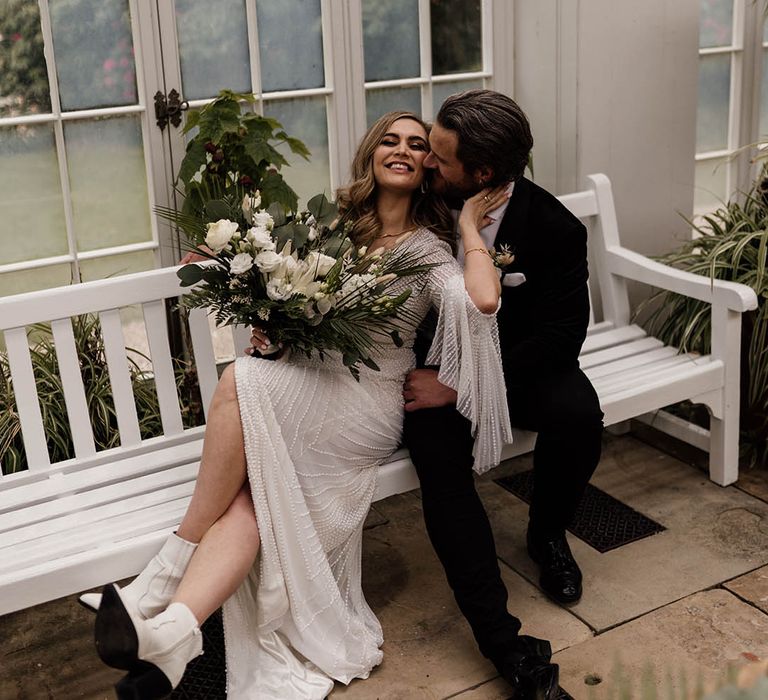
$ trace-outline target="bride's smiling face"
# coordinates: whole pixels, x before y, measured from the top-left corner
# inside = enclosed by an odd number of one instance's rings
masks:
[[[428,136],[425,130],[417,121],[407,118],[402,118],[394,121],[380,141],[373,154],[373,171],[375,182],[379,188],[395,190],[414,191],[420,187],[424,178],[423,162],[429,151]]]

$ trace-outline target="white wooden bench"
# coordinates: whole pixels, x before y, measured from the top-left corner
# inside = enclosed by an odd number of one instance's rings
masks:
[[[0,615],[136,574],[180,521],[190,498],[200,455],[204,427],[183,429],[167,334],[165,299],[179,295],[176,271],[171,268],[0,299],[0,329],[4,332],[29,470],[0,477]],[[587,225],[590,231],[593,306],[602,309],[602,320],[591,324],[581,360],[600,397],[607,425],[620,423],[684,399],[705,403],[711,411],[710,477],[723,486],[737,479],[740,312],[757,307],[755,294],[747,286],[717,282],[667,268],[620,246],[610,184],[605,175],[590,176],[589,189],[560,198]],[[714,323],[713,352],[708,356],[681,354],[632,325],[625,281],[636,280],[711,302]],[[99,314],[121,441],[120,447],[96,452],[69,318],[83,314]],[[28,347],[28,326],[51,321],[76,457],[63,462],[50,463]],[[162,419],[163,436],[142,440],[139,435],[119,308],[142,304]],[[190,329],[204,406],[208,405],[218,377],[206,314],[198,310],[191,314]],[[417,488],[418,482],[405,450],[399,450],[381,470],[375,499]],[[531,450],[535,435],[518,432],[516,442],[505,449],[505,458]],[[248,334],[241,330],[235,348],[246,347]],[[694,441],[702,442],[702,430],[697,429]]]

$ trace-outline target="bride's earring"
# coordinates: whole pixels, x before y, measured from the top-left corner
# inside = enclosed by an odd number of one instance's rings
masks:
[[[429,190],[428,180],[424,179],[421,184],[420,189],[421,193],[423,194],[427,194]]]

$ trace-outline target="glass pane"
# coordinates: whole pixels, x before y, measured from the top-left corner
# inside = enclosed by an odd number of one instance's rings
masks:
[[[370,81],[412,77],[417,77],[421,74],[420,63],[418,0],[362,0],[363,17],[365,80]]]
[[[72,283],[71,267],[67,263],[28,270],[0,274],[0,297],[27,292],[67,285]]]
[[[482,28],[480,0],[439,0],[430,4],[431,41],[432,45],[432,75],[462,72],[481,71],[482,67]]]
[[[718,46],[728,46],[732,44],[733,20],[733,10],[734,0],[700,0],[699,31],[699,48]]]
[[[213,97],[225,88],[240,92],[251,92],[248,35],[244,0],[176,0],[175,4],[182,79],[182,95],[189,100]]]
[[[403,88],[390,88],[371,90],[366,91],[366,103],[367,123],[369,127],[379,117],[386,112],[394,110],[409,110],[421,116],[421,91],[419,87],[407,87]]]
[[[759,136],[761,140],[765,140],[768,135],[768,50],[763,50],[762,73],[761,100],[760,107]]]
[[[697,134],[696,149],[698,153],[727,148],[728,135],[731,60],[730,55],[725,55],[710,55],[700,57],[698,91]]]
[[[471,89],[484,87],[482,79],[477,80],[442,82],[432,84],[433,107],[433,114],[436,116],[444,100],[449,96],[456,93]]]
[[[266,92],[274,91],[321,87],[325,85],[320,0],[260,0],[256,3],[257,12],[262,90]]]
[[[154,251],[141,251],[134,253],[116,255],[80,261],[80,274],[83,281],[90,281],[153,269],[156,268]]]
[[[11,127],[0,129],[0,228],[0,265],[21,261],[66,254],[68,250],[63,202],[53,130],[51,125]]]
[[[279,149],[290,163],[290,167],[284,167],[281,171],[286,182],[298,193],[301,207],[311,196],[322,192],[331,198],[328,136],[326,105],[324,96],[313,98],[302,98],[266,102],[264,106],[265,115],[278,119],[288,134],[301,139],[311,151],[310,162],[293,154],[285,146]]]
[[[137,116],[65,122],[64,129],[68,163],[74,226],[79,252],[151,240],[149,201],[140,123]]]
[[[0,5],[0,117],[4,117],[51,111],[46,61],[44,55],[43,43],[38,4],[27,0],[4,0]]]
[[[138,102],[130,16],[128,0],[105,0],[95,3],[91,0],[49,0],[57,74],[62,110],[70,110],[131,104]]]
[[[694,203],[694,212],[699,213],[713,210],[722,204],[727,196],[727,182],[728,168],[727,159],[716,159],[714,160],[700,161],[696,163],[695,176]]]

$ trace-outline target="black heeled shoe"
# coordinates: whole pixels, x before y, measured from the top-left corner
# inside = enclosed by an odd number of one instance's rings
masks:
[[[180,603],[173,603],[163,612],[147,620],[132,618],[129,608],[121,597],[120,589],[112,583],[104,588],[96,619],[95,640],[97,651],[103,662],[112,667],[129,671],[127,675],[116,684],[115,689],[119,700],[159,700],[165,697],[179,684],[189,661],[202,654],[202,636],[196,619],[187,606]]]

